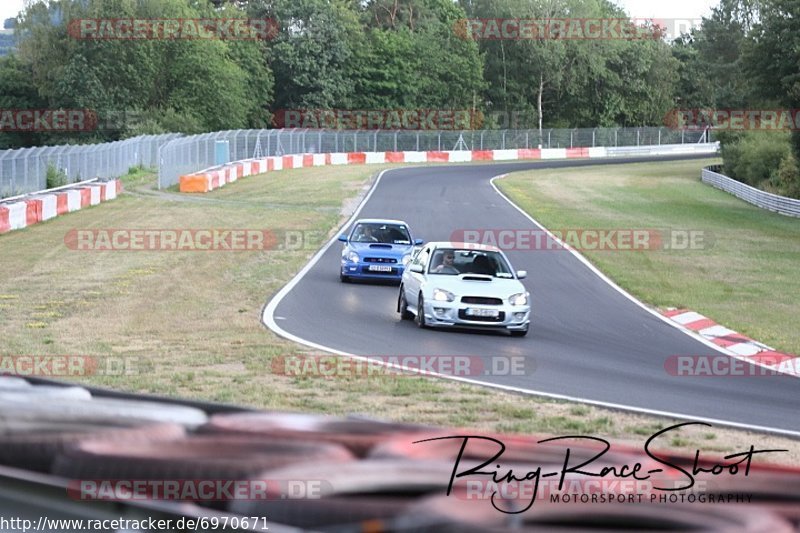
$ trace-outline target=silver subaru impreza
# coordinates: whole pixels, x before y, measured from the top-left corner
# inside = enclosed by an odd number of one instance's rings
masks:
[[[530,294],[519,280],[526,278],[526,271],[514,271],[504,253],[496,247],[469,243],[431,242],[420,248],[402,275],[397,307],[402,319],[414,319],[419,327],[454,327],[503,329],[509,331],[514,337],[527,335],[530,319]]]

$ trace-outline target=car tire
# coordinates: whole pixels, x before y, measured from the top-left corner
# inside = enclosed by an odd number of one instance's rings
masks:
[[[414,316],[408,309],[407,301],[406,301],[404,288],[401,284],[398,300],[398,312],[399,310],[401,320],[409,320],[414,318]]]
[[[350,281],[350,277],[340,273],[340,281],[343,283],[349,283]]]
[[[19,419],[0,420],[0,464],[28,470],[49,473],[57,456],[66,449],[86,440],[133,445],[149,441],[167,441],[185,437],[185,430],[181,425],[166,423],[151,423],[135,420],[120,420],[112,416],[99,415],[90,419],[71,419],[67,416],[59,417],[37,417],[34,415]]]
[[[417,312],[415,318],[415,322],[418,327],[422,329],[426,328],[424,313],[424,301],[422,293],[420,293],[418,299]]]
[[[88,401],[92,399],[91,393],[84,387],[72,386],[32,385],[27,387],[13,386],[6,388],[0,387],[0,401],[13,401],[11,400],[23,401],[28,400],[34,402],[44,400],[52,400],[57,401],[58,399],[79,400],[84,400]]]
[[[61,452],[55,460],[52,470],[55,475],[70,479],[140,479],[144,480],[171,479],[192,479],[233,480],[246,479],[265,471],[311,461],[316,461],[334,464],[344,463],[355,459],[347,449],[339,445],[321,442],[301,442],[297,440],[243,435],[195,435],[170,441],[120,442],[107,442],[86,440]]]
[[[334,464],[312,462],[290,466],[261,473],[257,479],[290,480],[302,485],[318,483],[313,499],[293,497],[280,484],[272,483],[263,500],[232,500],[227,511],[243,516],[266,515],[274,522],[306,530],[321,531],[338,529],[351,530],[345,525],[364,524],[353,530],[373,530],[367,524],[384,523],[375,531],[407,531],[389,524],[394,517],[405,514],[409,506],[446,490],[452,467],[452,461],[418,461],[389,459],[385,460],[365,460]]]
[[[743,508],[733,505],[723,511],[710,504],[691,504],[698,507],[677,504],[655,505],[633,505],[622,503],[601,504],[593,503],[580,505],[570,512],[557,502],[537,500],[531,508],[522,513],[528,503],[522,499],[512,499],[498,498],[498,508],[512,508],[499,513],[489,505],[473,505],[475,496],[457,488],[454,496],[435,495],[408,506],[405,513],[394,517],[395,523],[405,523],[405,529],[423,533],[490,531],[496,532],[535,531],[540,530],[570,532],[598,530],[647,530],[651,524],[668,525],[675,530],[717,532],[738,531],[742,533],[753,533],[762,531],[787,532],[794,530],[789,522],[761,507]],[[517,520],[509,521],[508,511],[518,515]],[[612,493],[617,498],[626,493]]]
[[[176,404],[168,404],[161,402],[99,397],[91,399],[53,398],[43,397],[40,401],[32,402],[30,398],[19,395],[14,399],[3,399],[3,409],[0,413],[0,435],[2,435],[3,424],[20,421],[24,423],[30,420],[48,420],[56,422],[67,419],[73,422],[91,422],[98,419],[111,419],[120,422],[132,419],[140,422],[147,421],[154,423],[163,422],[179,424],[189,429],[194,429],[208,422],[208,415],[202,410],[192,407]]]
[[[523,337],[527,335],[530,326],[526,326],[525,329],[521,330],[511,330],[510,333],[512,337]]]
[[[243,434],[255,437],[266,437],[276,439],[294,439],[302,441],[337,444],[343,446],[359,457],[366,457],[374,447],[390,438],[395,438],[402,434],[406,435],[429,432],[430,428],[417,424],[384,422],[380,421],[329,417],[299,413],[244,412],[213,415],[208,424],[199,429],[200,433],[239,435]]]

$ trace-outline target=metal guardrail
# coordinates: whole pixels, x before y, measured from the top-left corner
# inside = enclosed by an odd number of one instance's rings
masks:
[[[229,141],[230,161],[288,154],[402,151],[498,150],[507,149],[602,147],[630,147],[675,144],[690,145],[709,142],[711,131],[684,131],[661,127],[632,128],[545,129],[540,138],[538,130],[474,130],[454,131],[320,130],[298,129],[268,130],[237,130],[190,136],[172,140],[161,147],[159,161],[159,189],[177,185],[180,176],[216,165],[214,145],[218,141]]]
[[[180,133],[163,135],[143,136],[109,143],[82,145],[66,145],[5,150],[0,150],[0,198],[22,195],[47,189],[47,172],[49,165],[66,177],[66,183],[70,184],[94,178],[117,178],[127,173],[131,167],[140,166],[155,168],[158,164],[158,148],[170,140],[180,137]]]
[[[702,169],[701,177],[702,181],[724,191],[725,191],[749,203],[768,210],[787,216],[800,217],[800,200],[786,197],[770,193],[763,191],[711,170],[709,167]]]
[[[653,146],[630,146],[610,147],[606,148],[606,155],[609,157],[621,157],[643,155],[660,155],[683,154],[714,154],[719,152],[719,142],[713,143],[676,144]]]

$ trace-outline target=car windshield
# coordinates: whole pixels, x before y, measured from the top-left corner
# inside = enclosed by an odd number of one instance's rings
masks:
[[[475,274],[487,275],[499,278],[513,278],[513,270],[500,252],[459,249],[437,249],[433,255],[428,272],[432,274],[448,275]]]
[[[411,238],[406,226],[402,224],[372,223],[359,223],[354,229],[351,235],[350,241],[360,243],[376,243],[406,245],[411,245]]]

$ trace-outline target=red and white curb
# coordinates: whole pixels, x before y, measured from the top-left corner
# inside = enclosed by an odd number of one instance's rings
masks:
[[[275,156],[239,161],[180,176],[180,192],[208,192],[243,177],[286,169],[333,165],[350,165],[404,163],[459,163],[481,161],[499,161],[606,158],[622,155],[666,155],[680,153],[716,153],[717,146],[714,142],[707,146],[683,145],[657,145],[649,147],[619,147],[609,148],[603,147],[581,148],[481,150],[445,151],[404,151],[302,154]]]
[[[705,339],[722,348],[731,356],[737,359],[769,368],[785,374],[800,377],[800,359],[794,355],[778,351],[766,345],[718,324],[714,321],[696,312],[684,309],[669,309],[661,313],[683,327],[696,333]]]
[[[106,201],[115,199],[122,192],[122,184],[120,179],[106,182],[89,183],[72,188],[55,190],[48,192],[37,193],[23,199],[0,204],[0,234],[28,227],[41,222]]]

